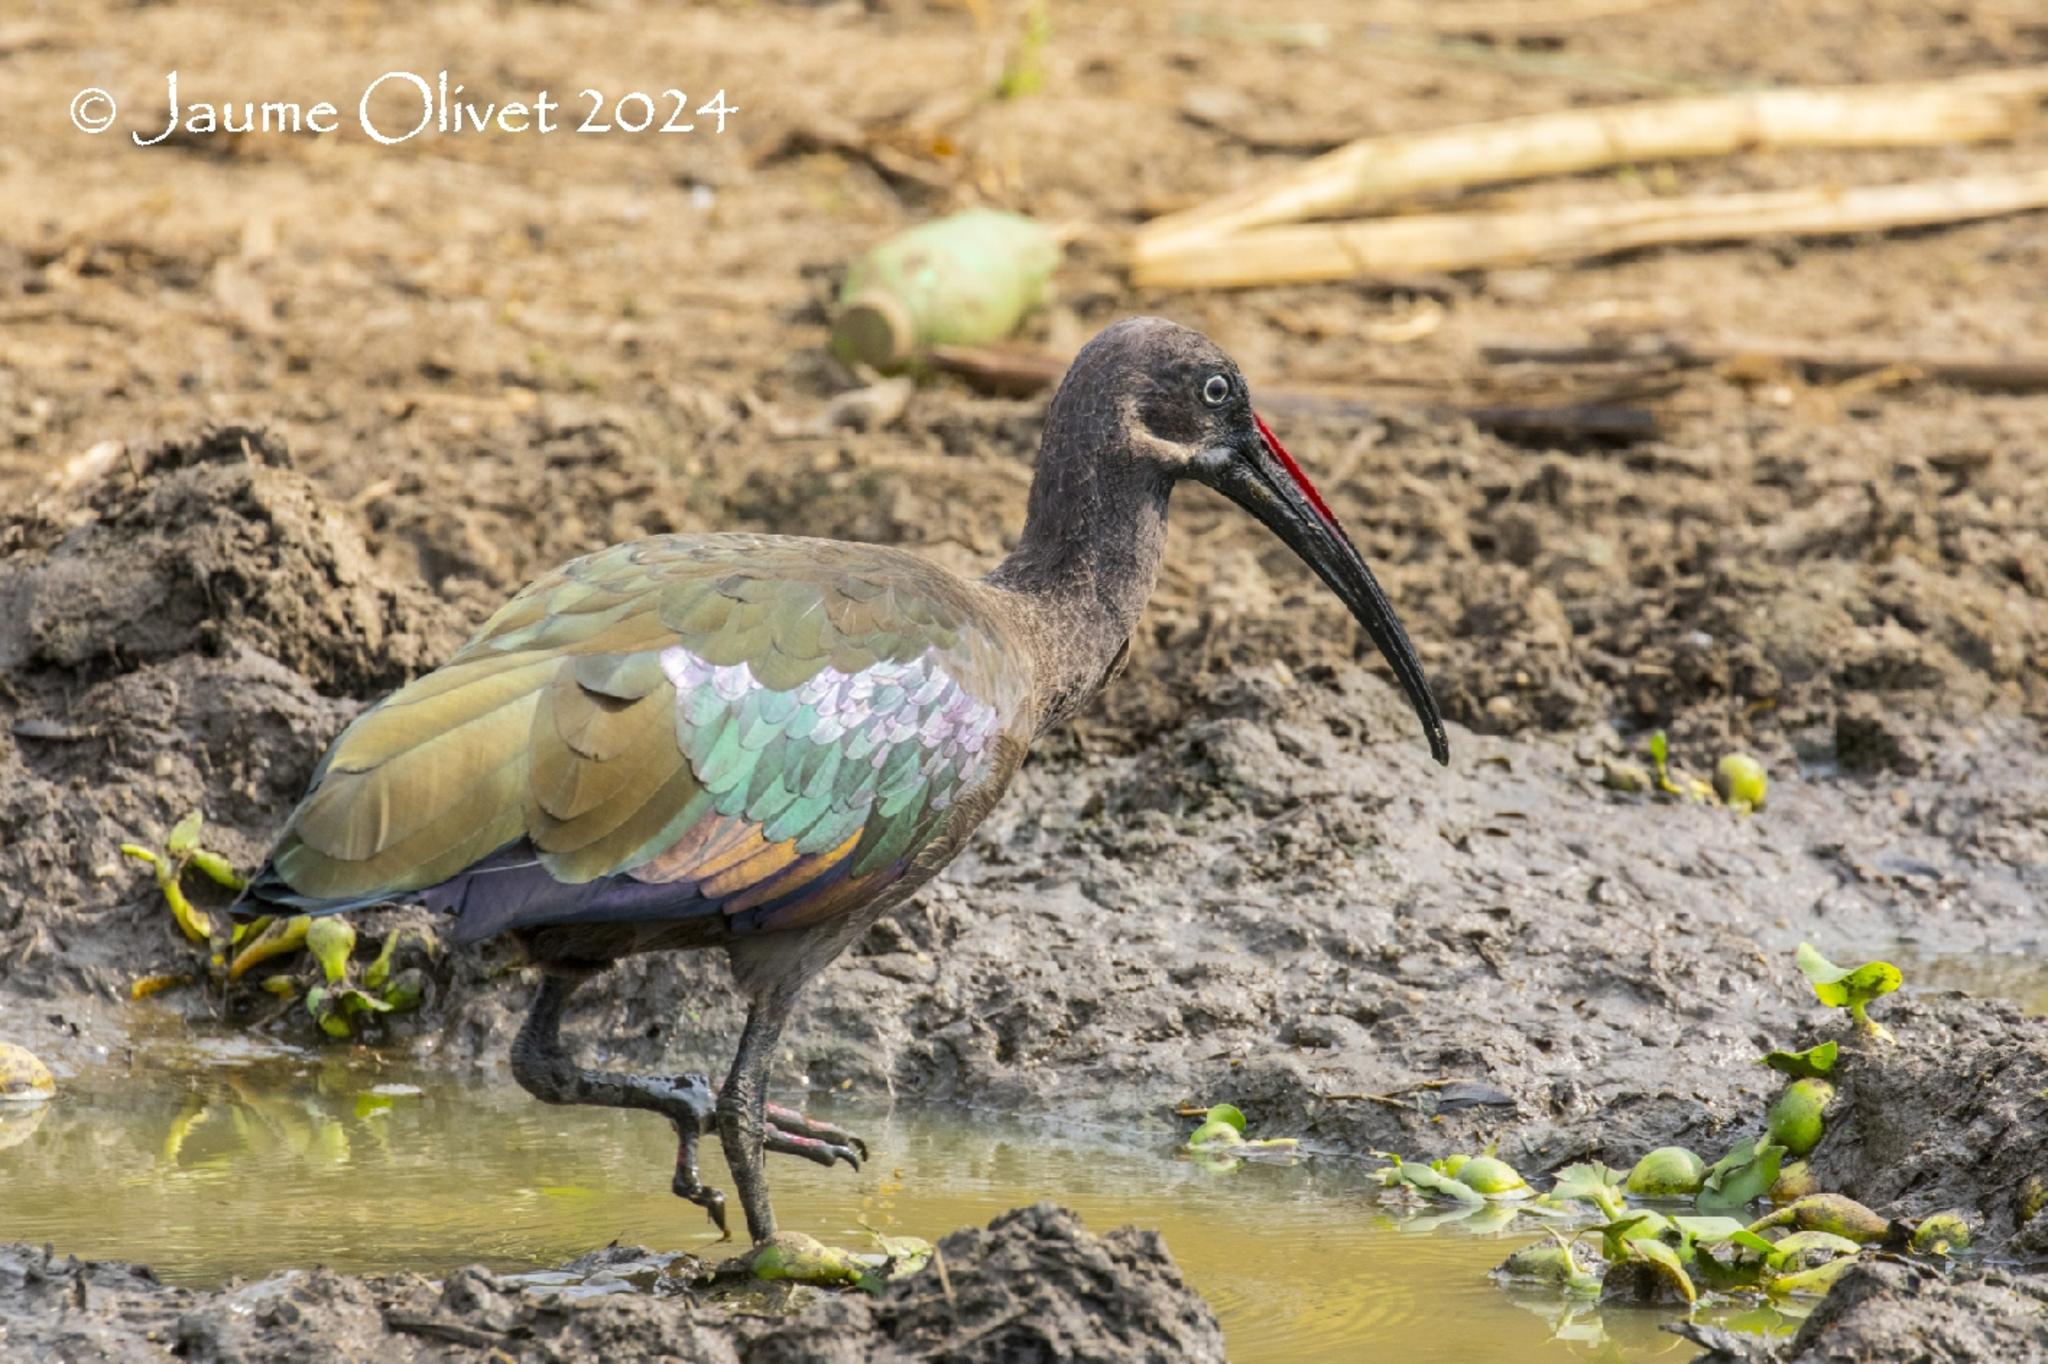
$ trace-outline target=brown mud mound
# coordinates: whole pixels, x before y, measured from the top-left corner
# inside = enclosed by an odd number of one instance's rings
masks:
[[[2035,1364],[2048,1359],[2048,1279],[2017,1276],[1996,1270],[1965,1270],[1949,1278],[1925,1266],[1904,1262],[1877,1262],[1851,1267],[1786,1347],[1761,1357],[1791,1364],[1875,1364],[1879,1361],[1998,1361],[2002,1364]]]
[[[1850,1194],[1874,1208],[1920,1214],[1949,1207],[1967,1211],[1980,1247],[2002,1247],[2017,1234],[2031,1258],[2048,1253],[2048,1210],[2038,1203],[2048,1185],[2048,1020],[2025,1018],[2013,1005],[1955,995],[1911,1001],[1885,1012],[1896,1043],[1871,1042],[1848,1027],[1828,1034],[1841,1040],[1841,1061],[1833,1075],[1839,1096],[1829,1115],[1828,1136],[1811,1156],[1818,1187]]]
[[[174,944],[160,936],[160,904],[114,904],[106,886],[131,884],[116,850],[123,839],[155,840],[184,813],[201,808],[214,823],[208,840],[246,863],[300,793],[322,748],[364,698],[385,690],[453,648],[461,633],[441,602],[381,574],[355,529],[291,467],[283,445],[259,431],[223,427],[108,469],[73,496],[59,492],[0,524],[0,962],[7,987],[44,997],[117,995],[156,958],[175,960]]]
[[[437,1282],[412,1274],[358,1277],[323,1271],[291,1271],[214,1291],[166,1287],[139,1265],[80,1262],[22,1246],[0,1247],[0,1344],[11,1357],[160,1358],[167,1351],[192,1361],[255,1361],[342,1358],[406,1361],[486,1359],[627,1361],[681,1359],[750,1364],[1082,1359],[1152,1364],[1204,1364],[1225,1359],[1221,1334],[1212,1313],[1184,1283],[1156,1234],[1126,1228],[1096,1237],[1066,1210],[1044,1204],[1003,1214],[983,1229],[964,1229],[943,1240],[944,1278],[933,1269],[893,1282],[877,1297],[796,1291],[784,1316],[700,1298],[670,1278],[609,1273],[593,1259],[652,1266],[664,1257],[617,1249],[569,1267],[576,1289],[530,1286],[473,1266]]]

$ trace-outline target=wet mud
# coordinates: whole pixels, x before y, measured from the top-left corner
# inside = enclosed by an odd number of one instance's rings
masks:
[[[697,1259],[614,1246],[542,1275],[499,1275],[471,1266],[434,1281],[415,1274],[361,1277],[302,1270],[207,1291],[165,1286],[140,1265],[81,1261],[25,1246],[0,1247],[0,1347],[17,1358],[226,1361],[331,1358],[397,1360],[701,1360],[716,1364],[1085,1359],[1150,1364],[1221,1364],[1222,1336],[1209,1309],[1182,1281],[1156,1235],[1130,1228],[1095,1235],[1069,1212],[1042,1203],[953,1234],[938,1245],[947,1270],[895,1280],[873,1297],[800,1288],[718,1289]]]

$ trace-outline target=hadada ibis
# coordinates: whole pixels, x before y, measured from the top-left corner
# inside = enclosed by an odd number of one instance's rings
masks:
[[[755,1242],[775,1232],[763,1152],[858,1165],[866,1148],[842,1130],[764,1101],[771,1056],[798,994],[813,976],[953,859],[1012,779],[1033,740],[1085,706],[1118,670],[1162,562],[1169,497],[1183,481],[1209,485],[1276,533],[1344,601],[1393,667],[1438,762],[1448,761],[1447,736],[1419,660],[1379,585],[1321,496],[1257,413],[1238,367],[1203,335],[1157,318],[1131,318],[1105,329],[1080,352],[1052,401],[1016,550],[980,580],[963,579],[898,548],[756,534],[670,534],[614,546],[563,565],[513,596],[450,661],[366,710],[335,740],[249,891],[249,906],[322,913],[406,900],[451,913],[458,943],[511,933],[542,973],[537,996],[511,1050],[516,1079],[543,1102],[649,1109],[671,1119],[680,1139],[672,1189],[725,1226],[723,1194],[699,1181],[697,1143],[716,1131]],[[579,984],[631,952],[722,947],[750,1009],[727,1080],[620,1073],[578,1066],[558,1034],[564,1007]]]

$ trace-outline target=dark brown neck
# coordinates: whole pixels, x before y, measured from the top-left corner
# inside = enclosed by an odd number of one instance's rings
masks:
[[[1056,402],[1032,487],[1026,523],[1016,548],[986,579],[989,585],[1013,594],[1038,658],[1040,731],[1073,714],[1099,691],[1118,664],[1155,585],[1164,553],[1169,485],[1155,474],[1156,463],[1139,459],[1121,442],[1120,426],[1107,420],[1083,423]],[[1083,426],[1101,436],[1090,443],[1073,428]]]

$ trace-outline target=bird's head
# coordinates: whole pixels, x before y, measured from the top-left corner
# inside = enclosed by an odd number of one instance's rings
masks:
[[[1448,746],[1442,719],[1419,659],[1400,621],[1373,574],[1310,479],[1254,409],[1246,382],[1233,361],[1201,333],[1158,318],[1131,318],[1113,325],[1093,339],[1077,358],[1055,402],[1051,420],[1059,424],[1063,405],[1072,413],[1112,414],[1122,438],[1113,444],[1122,457],[1136,462],[1135,476],[1158,480],[1162,491],[1185,479],[1205,484],[1247,510],[1273,532],[1327,584],[1363,626],[1389,664],[1417,713],[1435,759],[1448,763]]]

